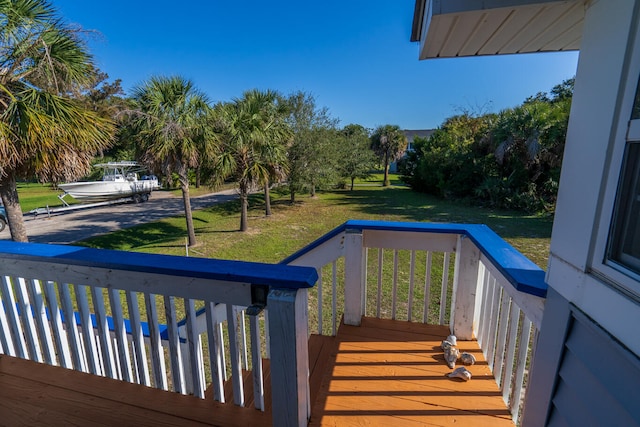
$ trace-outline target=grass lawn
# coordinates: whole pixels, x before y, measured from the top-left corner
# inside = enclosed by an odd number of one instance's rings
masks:
[[[415,192],[393,180],[391,187],[384,188],[379,185],[381,177],[375,176],[376,181],[360,182],[353,191],[339,190],[319,193],[315,199],[301,194],[294,205],[289,204],[289,194],[276,191],[272,192],[272,203],[273,215],[267,219],[264,214],[264,205],[259,194],[250,197],[249,232],[239,233],[239,202],[233,202],[194,212],[194,217],[198,246],[190,250],[190,255],[228,259],[268,262],[277,262],[349,219],[374,219],[372,220],[471,223],[485,223],[538,265],[546,269],[553,218],[513,212],[493,210],[457,202],[451,202]],[[178,217],[123,230],[84,241],[83,245],[94,247],[167,254],[184,255],[186,230],[184,218]]]
[[[18,193],[22,210],[23,213],[27,213],[36,208],[55,207],[63,206],[63,203],[56,197],[64,192],[55,188],[50,184],[30,183],[18,182],[17,187]],[[67,197],[65,200],[70,204],[76,203],[73,198]]]

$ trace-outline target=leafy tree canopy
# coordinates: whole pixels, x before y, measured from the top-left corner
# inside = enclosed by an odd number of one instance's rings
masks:
[[[466,114],[449,117],[429,139],[414,141],[414,152],[409,153],[403,167],[403,179],[415,189],[445,197],[470,199],[496,207],[520,209],[533,212],[553,211],[555,202],[573,89],[573,78],[553,87],[549,94],[540,93],[526,99],[522,105],[493,114],[472,115]]]
[[[64,23],[53,6],[47,0],[15,0],[0,2],[0,94],[0,195],[6,208],[12,239],[27,242],[16,186],[16,180],[37,177],[42,181],[72,180],[87,173],[94,155],[109,146],[112,142],[113,124],[110,120],[88,109],[76,99],[72,99],[71,94],[80,92],[89,86],[96,74],[92,59],[81,37],[81,30]]]

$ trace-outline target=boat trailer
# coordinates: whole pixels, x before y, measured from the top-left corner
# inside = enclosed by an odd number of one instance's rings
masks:
[[[138,203],[147,201],[149,198],[149,193],[136,193],[130,196],[122,198],[98,202],[90,203],[69,204],[64,198],[68,193],[63,193],[57,196],[64,205],[60,207],[53,207],[47,206],[43,208],[36,208],[28,212],[36,218],[39,215],[46,214],[48,218],[52,215],[73,211],[92,208],[133,202]]]

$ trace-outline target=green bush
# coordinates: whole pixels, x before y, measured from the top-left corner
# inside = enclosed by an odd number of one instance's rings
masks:
[[[415,139],[414,149],[400,165],[403,180],[415,190],[450,199],[472,199],[478,203],[500,208],[516,209],[528,212],[554,212],[570,107],[573,84],[572,78],[553,88],[550,96],[542,93],[526,100],[522,105],[493,114],[474,116],[466,113],[448,118],[428,139]]]

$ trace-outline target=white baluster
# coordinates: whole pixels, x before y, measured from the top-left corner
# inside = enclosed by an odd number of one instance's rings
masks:
[[[381,311],[382,289],[383,267],[383,248],[378,248],[378,264],[377,287],[377,302],[376,317],[381,319]]]
[[[99,346],[102,356],[102,362],[104,369],[104,374],[111,378],[117,379],[118,375],[116,365],[114,352],[111,343],[111,335],[107,319],[104,303],[103,288],[91,287],[91,293],[95,314]]]
[[[16,306],[16,301],[13,292],[13,287],[10,278],[4,275],[0,281],[0,285],[2,293],[2,299],[3,303],[9,330],[11,331],[11,337],[13,344],[14,354],[18,357],[23,358],[27,358],[27,346],[19,319],[19,317]]]
[[[117,350],[117,357],[120,369],[119,370],[122,379],[128,382],[136,382],[132,374],[133,368],[129,350],[128,339],[123,316],[122,305],[122,301],[120,295],[120,291],[112,288],[109,291],[109,297],[114,326],[114,333]]]
[[[440,305],[439,320],[439,325],[445,325],[445,321],[447,302],[448,279],[449,273],[450,253],[445,251],[443,261],[443,271],[441,285]]]
[[[135,357],[134,361],[138,378],[138,382],[147,386],[151,386],[149,374],[146,350],[143,333],[141,325],[140,315],[137,296],[135,292],[129,291],[125,292],[129,311],[130,322],[132,337],[132,343]]]
[[[407,319],[410,323],[412,320],[413,307],[414,289],[415,264],[416,256],[416,251],[412,249],[410,256],[410,271],[409,284],[408,307]]]
[[[219,328],[220,324],[215,317],[215,303],[211,302],[205,303],[207,323],[210,362],[212,377],[212,383],[213,395],[215,400],[223,403],[225,402],[224,389],[224,358],[223,343],[222,336],[219,332]]]
[[[193,392],[195,397],[204,398],[204,382],[202,381],[201,370],[202,358],[200,349],[201,345],[196,326],[196,317],[195,304],[192,299],[185,299],[186,325],[187,341],[187,345],[189,360],[189,370],[188,374],[193,386]]]
[[[64,323],[68,341],[70,346],[73,365],[74,369],[87,372],[87,368],[86,361],[76,321],[71,298],[68,284],[59,284],[60,299],[64,316]]]
[[[424,298],[423,315],[422,322],[427,324],[428,320],[430,301],[431,285],[432,265],[432,255],[431,251],[427,251],[426,255],[425,268],[424,294]]]
[[[38,336],[33,312],[25,280],[26,279],[20,278],[14,280],[14,287],[17,296],[20,309],[19,315],[22,320],[22,324],[30,360],[33,360],[39,362],[43,362],[43,358]]]
[[[398,276],[398,250],[394,250],[393,255],[393,271],[392,294],[392,317],[391,315],[392,320],[396,320],[397,300]]]
[[[165,314],[167,325],[168,343],[171,367],[172,379],[175,391],[179,393],[186,394],[187,392],[185,381],[185,377],[183,359],[181,350],[180,339],[178,330],[175,306],[175,297],[166,295],[164,297]]]
[[[155,388],[168,390],[168,386],[166,376],[166,370],[164,352],[162,345],[159,328],[159,323],[157,314],[156,297],[154,294],[149,294],[145,293],[145,301],[149,334],[149,344],[151,356],[151,362]]]
[[[238,328],[238,322],[236,312],[233,306],[227,304],[227,319],[229,342],[229,346],[231,362],[231,374],[233,387],[234,403],[240,406],[244,406],[244,394],[242,378],[242,371],[240,351],[238,344],[238,338],[237,334]]]

